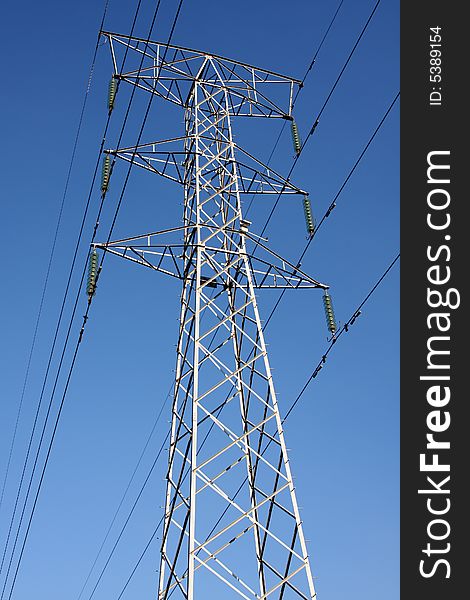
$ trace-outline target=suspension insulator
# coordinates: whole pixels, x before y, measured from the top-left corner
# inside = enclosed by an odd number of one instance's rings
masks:
[[[291,122],[291,130],[294,149],[296,156],[299,156],[301,151],[301,142],[299,134],[297,125],[294,119]]]
[[[333,336],[337,332],[337,327],[334,313],[333,309],[331,297],[326,290],[323,297],[323,301],[326,319],[328,329]]]
[[[114,103],[117,89],[117,81],[113,75],[109,83],[108,94],[108,109],[110,113],[112,111],[114,107]]]
[[[96,283],[98,271],[98,253],[96,249],[93,249],[89,257],[88,275],[87,282],[87,287],[86,289],[89,300],[93,296],[96,290]]]
[[[311,237],[313,236],[315,226],[311,208],[310,198],[305,194],[303,201],[304,212],[308,236]]]
[[[111,159],[110,155],[106,155],[103,159],[102,174],[101,187],[101,191],[103,195],[107,192],[109,184],[110,175],[111,169]]]

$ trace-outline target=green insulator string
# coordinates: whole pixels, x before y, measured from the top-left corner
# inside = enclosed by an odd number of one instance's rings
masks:
[[[89,257],[89,262],[87,283],[87,287],[86,289],[89,300],[93,296],[96,290],[96,283],[98,271],[98,253],[96,249],[93,249]]]
[[[106,155],[103,159],[102,171],[101,190],[102,194],[105,195],[108,189],[111,170],[111,159],[110,155]]]
[[[334,313],[333,309],[331,297],[326,290],[323,297],[323,301],[326,319],[328,329],[333,336],[337,332],[337,327]]]
[[[109,82],[108,93],[108,108],[109,112],[112,112],[114,105],[116,95],[117,87],[117,80],[113,74],[113,76]]]
[[[296,156],[299,156],[301,152],[301,142],[299,134],[297,125],[294,119],[291,122],[291,130],[294,149]]]
[[[309,237],[313,237],[315,226],[314,221],[312,213],[310,200],[308,195],[305,195],[303,199],[303,205],[306,224],[307,232]]]

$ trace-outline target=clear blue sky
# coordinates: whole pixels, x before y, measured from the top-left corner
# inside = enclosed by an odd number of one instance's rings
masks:
[[[179,284],[110,257],[105,266],[71,383],[13,598],[76,599],[172,381],[177,330]],[[391,600],[398,597],[399,490],[398,369],[399,319],[399,272],[396,266],[364,309],[356,324],[342,337],[286,424],[286,434],[319,600]],[[104,2],[27,1],[2,5],[1,186],[3,234],[3,292],[1,296],[0,483],[3,479],[51,245]],[[314,277],[330,285],[338,321],[345,322],[399,250],[399,112],[397,104],[389,116],[306,255],[302,267]],[[292,181],[309,190],[315,216],[323,214],[399,89],[399,1],[383,0],[292,175]],[[232,3],[209,0],[185,0],[173,41],[302,78],[338,3],[334,0],[242,0]],[[112,68],[107,47],[100,46],[43,311],[4,502],[0,514],[0,553],[3,547],[58,312],[105,121],[107,87]],[[320,292],[314,290],[286,294],[266,332],[281,410],[284,414],[328,345]],[[301,134],[305,137],[373,7],[374,0],[346,0],[299,97],[295,111]],[[166,456],[164,452],[93,598],[100,600],[116,598],[161,515]],[[179,224],[180,190],[143,173],[133,174],[116,227],[116,238]],[[305,244],[305,228],[300,201],[284,198],[267,230],[271,246],[295,262]],[[169,426],[168,402],[102,555],[82,597],[86,600]],[[123,598],[152,598],[156,595],[159,541],[153,542]],[[182,136],[182,116],[156,102],[142,139],[155,140],[169,132]],[[249,135],[246,123],[239,128],[247,150],[266,161],[281,126],[273,120],[264,126],[262,135]],[[110,1],[105,29],[128,34],[136,2]],[[157,21],[154,38],[166,42],[177,0],[162,0],[161,18]],[[287,173],[292,163],[291,137],[287,128],[272,163],[279,172]],[[271,199],[258,197],[250,214],[253,232],[261,230],[271,206]],[[143,0],[136,33],[145,37],[155,1]],[[134,142],[146,97],[136,102],[126,140]],[[124,168],[111,186],[102,228],[110,221]],[[278,295],[270,292],[258,294],[262,315],[267,316]],[[110,133],[109,148],[115,142],[125,94]],[[94,221],[100,193],[95,188],[91,211]],[[82,268],[88,247],[84,240],[77,263]],[[86,223],[85,240],[91,238],[92,217]],[[78,315],[83,315],[87,297],[82,293]]]

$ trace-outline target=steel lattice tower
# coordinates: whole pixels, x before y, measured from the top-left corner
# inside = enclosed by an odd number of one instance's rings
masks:
[[[300,81],[218,56],[106,32],[114,63],[116,77],[184,108],[185,136],[106,152],[180,184],[184,191],[183,226],[95,246],[182,280],[180,322],[160,566],[158,599],[195,600],[241,598],[252,599],[311,599],[316,596],[299,512],[255,292],[263,288],[327,288],[266,247],[262,240],[249,231],[250,223],[242,219],[241,194],[306,194],[236,145],[232,133],[232,121],[239,116],[291,119],[293,91]],[[145,59],[140,70],[118,73],[116,54],[125,49]]]

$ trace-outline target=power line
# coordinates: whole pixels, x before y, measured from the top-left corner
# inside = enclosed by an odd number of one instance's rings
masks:
[[[0,573],[2,572],[5,558],[18,505],[20,495],[22,488],[27,465],[42,404],[45,388],[49,373],[67,299],[74,267],[78,252],[90,204],[92,191],[96,177],[99,164],[99,156],[97,162],[95,169],[77,240],[71,266],[59,315],[47,364],[42,387],[29,440],[10,523],[9,528],[0,566]],[[62,213],[76,149],[74,145],[74,150],[67,178],[66,189],[65,189],[58,221],[47,273],[42,295],[40,309],[37,320],[24,385],[18,413],[18,418],[20,412],[26,386],[26,381],[28,376],[30,363],[34,346],[48,280]],[[101,154],[107,129],[109,124],[109,117],[106,125],[100,150]],[[79,128],[80,128],[86,102],[86,95],[85,98]],[[90,88],[92,71],[88,81],[87,95]],[[99,37],[98,40],[93,61],[94,63],[99,42]],[[103,17],[102,24],[106,14],[107,2]],[[77,131],[76,144],[78,143],[78,133]],[[16,426],[14,436],[16,436]]]
[[[143,550],[138,560],[134,566],[130,574],[117,599],[117,600],[121,600],[122,597],[137,569],[156,535],[163,521],[163,516],[162,516],[152,534],[149,540]]]
[[[316,61],[318,55],[332,27],[341,8],[343,4],[344,0],[341,0],[330,22],[314,55],[306,71],[302,80],[302,85],[304,84],[307,77],[309,73],[313,67]],[[296,93],[293,103],[294,105],[298,96],[300,89]]]
[[[341,0],[334,14],[331,19],[327,28],[307,68],[301,81],[301,85],[298,89],[293,99],[292,108],[293,108],[309,74],[315,63],[318,55],[332,27],[343,4],[344,0]],[[269,166],[287,124],[287,121],[284,121],[280,131],[269,156],[265,166]],[[250,202],[245,213],[245,217],[250,210],[256,194],[253,194],[250,200]]]
[[[12,595],[30,529],[36,506],[50,454],[66,396],[79,348],[88,318],[88,314],[91,306],[91,297],[90,297],[73,356],[59,408],[40,479],[25,535],[19,557],[8,599],[10,600]],[[109,242],[118,215],[133,163],[134,156],[136,151],[135,150],[129,166],[128,171],[111,226],[108,238]],[[180,0],[162,60],[163,64],[170,44],[182,6],[184,0]],[[150,98],[136,145],[138,146],[149,113],[153,98],[153,93]],[[161,2],[161,0],[159,0],[156,7],[150,29],[148,39],[145,45],[148,45]],[[105,254],[102,255],[97,278],[98,279],[104,260]],[[80,284],[79,291],[83,283],[86,265],[85,266]],[[143,53],[141,65],[138,72],[140,75],[144,57]],[[96,224],[93,236],[94,239],[97,228]],[[76,309],[79,295],[74,308],[74,314]],[[68,340],[68,335],[66,341],[64,348],[64,353]],[[157,81],[161,71],[161,66],[157,77]],[[103,193],[101,206],[103,204],[104,196]],[[2,592],[3,599],[5,585]],[[8,573],[5,584],[6,585],[8,577]],[[13,549],[12,558],[14,553]]]
[[[110,120],[110,114],[108,114],[107,121],[102,139],[97,161],[95,167],[85,208],[77,240],[59,315],[44,377],[39,400],[24,462],[21,476],[3,555],[0,570],[2,569],[10,538],[13,524],[24,479],[25,473],[38,420],[51,365],[66,304],[77,257],[89,209],[93,189],[96,178]],[[52,404],[54,393],[51,397],[45,419],[27,492],[24,501],[22,514],[15,539],[15,542],[10,561],[10,566],[12,560],[22,522],[22,520],[41,447],[43,438]],[[65,352],[68,342],[70,331],[73,321],[73,316],[69,326],[69,332],[66,338],[63,348],[62,355],[54,386],[54,391],[56,386]],[[101,201],[95,227],[95,234],[102,209],[104,200],[104,195],[102,195]],[[134,27],[140,3],[139,2],[133,25]],[[86,269],[85,267],[81,282],[79,288],[80,289]],[[8,571],[5,582],[6,586],[9,570]],[[78,301],[79,293],[78,291],[76,303]],[[2,599],[5,587],[5,585],[2,591]],[[124,56],[123,64],[126,61]]]
[[[88,598],[88,600],[92,599],[99,584],[110,561],[125,530],[143,492],[163,450],[170,436],[170,432],[168,432],[159,449],[146,478],[141,488],[123,525],[118,536],[106,561],[94,586]]]
[[[324,111],[334,92],[355,51],[358,46],[374,15],[381,1],[382,0],[377,0],[377,1],[357,39],[349,55],[336,79],[334,84],[331,89],[321,108],[313,125],[306,139],[303,144],[302,148],[304,147],[308,139],[314,132]]]
[[[100,34],[99,32],[93,55],[86,89],[80,113],[65,183],[59,210],[49,258],[37,315],[23,383],[14,429],[12,440],[10,447],[5,475],[0,496],[0,511],[2,506],[11,463],[12,456],[15,443],[27,384],[40,321],[53,260],[54,256],[64,208],[77,149],[92,79],[99,45]],[[108,8],[109,0],[105,0],[104,8],[99,31],[100,32],[103,28]]]
[[[167,402],[170,396],[174,384],[172,383],[168,392],[164,403],[157,416],[156,420],[144,446],[141,452],[139,459],[125,490],[117,509],[109,526],[106,534],[101,544],[92,566],[89,572],[85,582],[77,599],[80,600],[84,590],[88,582],[107,539],[128,491],[150,441],[157,424],[160,419]],[[143,491],[150,477],[150,473],[149,473],[142,487],[141,492]],[[210,343],[210,344],[214,341],[215,333]],[[152,464],[151,471],[155,468]],[[204,440],[201,445],[204,445]],[[126,522],[127,525],[128,518]]]
[[[371,136],[339,189],[330,204],[327,210],[316,227],[310,239],[309,239],[305,249],[299,260],[301,260],[317,232],[336,206],[336,202],[351,177],[379,131],[400,96],[400,92],[398,92],[391,103]]]
[[[354,44],[345,62],[318,114],[314,121],[309,133],[301,146],[299,153],[296,156],[290,169],[288,174],[285,179],[288,181],[306,145],[313,134],[325,109],[333,94],[338,84],[357,48],[373,17],[381,1],[382,0],[377,0],[375,5]],[[284,189],[284,187],[277,197],[260,234],[261,237],[264,234],[278,205]],[[256,243],[255,248],[258,247]]]
[[[400,258],[400,253],[398,253],[385,270],[347,321],[331,341],[327,349],[319,362],[314,369],[294,401],[286,413],[283,421],[285,421],[294,409],[306,390],[310,383],[318,374],[325,363],[327,357],[340,337],[345,333],[349,331],[349,329],[360,315],[362,307],[364,306]]]
[[[90,205],[93,190],[110,122],[111,113],[109,112],[101,142],[89,192],[77,240],[59,315],[49,356],[39,400],[31,433],[12,515],[7,538],[3,554],[1,567],[3,568],[4,561],[10,538],[13,524],[24,479],[26,469],[36,428],[50,369],[67,300],[77,257]],[[37,462],[53,399],[54,392],[51,397],[38,447],[27,493],[23,503],[22,517],[24,513]],[[63,349],[60,365],[57,374],[54,390],[58,379],[63,358],[68,342],[68,334]],[[96,232],[104,200],[104,194],[102,196],[93,236]],[[139,0],[131,30],[132,35],[140,8],[141,0]],[[15,539],[16,543],[22,523],[21,517]],[[127,50],[121,63],[123,68],[127,57]],[[8,576],[8,570],[1,598],[3,596]],[[10,566],[14,552],[16,546],[15,542],[10,561]],[[73,316],[69,326],[69,333],[73,320]],[[76,303],[78,300],[80,291],[78,291]],[[79,289],[83,281],[83,274]],[[129,105],[126,119],[130,108]]]
[[[115,221],[117,216],[117,215],[116,213],[115,218],[113,221],[113,224],[111,230],[110,235],[111,237],[112,230],[114,226]],[[120,202],[122,199],[122,194],[121,197]],[[102,261],[102,263],[104,259],[104,255]],[[118,204],[118,208],[119,210],[119,206]],[[108,241],[110,238],[109,236]],[[140,140],[140,135],[139,138]],[[126,181],[127,183],[127,180]]]
[[[400,96],[400,92],[398,92],[372,134],[340,187],[334,197],[319,223],[315,228],[313,234],[308,240],[302,252],[297,261],[297,265],[301,263],[317,232],[336,206],[336,202],[348,183],[353,174],[365,155],[368,149],[377,135]],[[287,290],[283,289],[279,296],[265,323],[265,327],[267,326],[278,306],[282,300]]]

